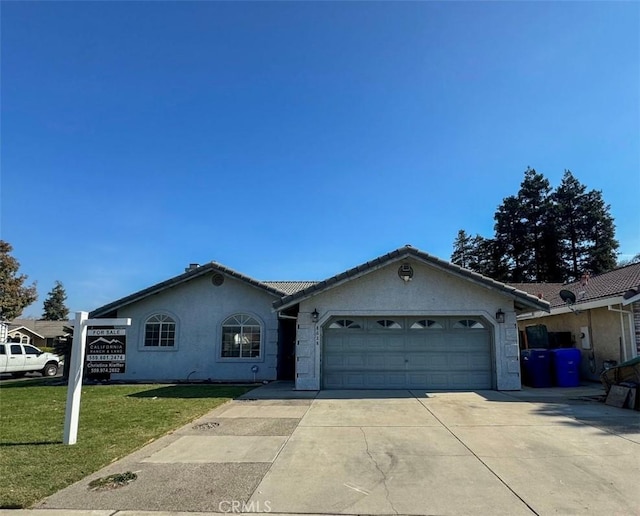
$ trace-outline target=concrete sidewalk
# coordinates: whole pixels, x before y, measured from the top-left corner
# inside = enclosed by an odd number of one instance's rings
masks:
[[[526,389],[512,394],[493,391],[434,393],[415,391],[341,391],[295,392],[291,384],[275,383],[253,391],[48,498],[32,510],[19,513],[39,516],[110,515],[181,514],[269,512],[275,514],[640,514],[640,493],[636,486],[640,473],[640,413],[609,407],[590,398],[603,392],[599,386],[568,390]],[[127,471],[135,471],[139,477],[129,485],[109,491],[90,491],[87,484],[93,479]],[[3,516],[17,511],[0,511]]]

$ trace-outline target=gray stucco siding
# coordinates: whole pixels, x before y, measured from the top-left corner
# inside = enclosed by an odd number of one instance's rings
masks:
[[[494,387],[503,390],[516,390],[521,388],[518,352],[516,319],[513,300],[507,295],[413,259],[407,259],[390,264],[301,301],[296,349],[296,384],[299,389],[320,389],[323,326],[331,317],[342,315],[364,316],[383,315],[439,315],[443,316],[470,315],[482,317],[492,329],[492,355],[494,375]],[[397,271],[400,263],[410,263],[414,270],[413,280],[405,284],[398,276]],[[502,325],[495,322],[495,314],[499,309],[506,313],[506,321]],[[310,314],[315,310],[320,313],[318,323],[312,322]]]
[[[118,310],[118,317],[128,317],[133,320],[128,332],[126,364],[126,372],[121,375],[112,375],[112,379],[139,380],[184,380],[253,381],[252,366],[257,365],[259,370],[255,375],[256,380],[274,380],[276,376],[278,345],[278,319],[271,307],[276,296],[237,279],[226,276],[224,284],[217,287],[211,284],[211,275],[205,275],[155,294]],[[261,323],[261,356],[254,358],[221,358],[222,322],[230,316],[241,313],[251,315]],[[174,347],[144,347],[145,323],[148,317],[157,313],[166,313],[176,320],[176,338]]]

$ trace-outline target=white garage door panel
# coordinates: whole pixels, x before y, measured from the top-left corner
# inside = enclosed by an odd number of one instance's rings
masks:
[[[453,327],[462,317],[447,319],[441,318],[442,329],[410,329],[410,318],[402,319],[402,329],[375,329],[375,319],[361,321],[361,327],[356,329],[325,329],[322,363],[323,389],[389,389],[398,388],[463,390],[468,389],[490,389],[492,385],[492,356],[490,330],[482,327],[463,329]]]

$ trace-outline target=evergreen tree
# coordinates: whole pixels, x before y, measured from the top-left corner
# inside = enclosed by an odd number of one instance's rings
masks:
[[[499,242],[494,239],[487,239],[477,234],[473,239],[473,249],[469,267],[470,269],[483,275],[499,281],[507,281],[509,276],[509,271],[508,266],[505,260],[505,251]]]
[[[529,251],[527,235],[526,221],[523,216],[519,199],[513,195],[504,199],[502,204],[498,208],[494,216],[495,222],[495,235],[494,239],[497,245],[499,245],[504,253],[505,264],[509,271],[508,278],[510,281],[519,282],[528,281],[527,268]]]
[[[15,258],[11,256],[12,246],[6,242],[0,239],[0,321],[4,321],[11,320],[19,316],[25,308],[37,299],[37,294],[35,281],[31,286],[23,286],[28,277],[23,274],[17,274],[20,266],[19,263]]]
[[[528,281],[550,281],[550,269],[556,257],[549,245],[553,240],[554,229],[551,223],[553,219],[551,215],[552,207],[550,196],[551,188],[548,180],[541,174],[537,173],[534,169],[528,168],[525,172],[525,176],[520,188],[517,199],[519,204],[517,212],[521,223],[524,227],[524,237],[523,242],[525,249],[521,259],[521,264],[523,271],[523,277]]]
[[[587,250],[589,256],[588,267],[589,272],[597,274],[611,270],[616,267],[617,250],[619,246],[618,242],[615,238],[615,226],[613,218],[610,213],[610,206],[604,203],[601,191],[592,190],[587,194],[587,198],[585,203],[588,220],[590,224],[590,229],[587,235],[588,239]]]
[[[580,183],[569,170],[566,170],[560,185],[553,194],[557,228],[557,239],[560,250],[560,260],[564,281],[577,281],[585,272],[600,273],[613,269],[616,265],[616,251],[619,243],[615,240],[615,227],[609,206],[605,204],[600,191],[587,191],[586,186]]]
[[[615,227],[613,219],[600,191],[589,191],[567,169],[559,187],[553,192],[547,178],[528,167],[517,195],[506,197],[495,212],[494,239],[488,239],[478,236],[471,238],[461,229],[454,243],[453,263],[458,263],[462,260],[467,268],[501,281],[522,282],[556,282],[579,279],[586,271],[595,274],[615,269],[618,244],[615,238]]]
[[[471,257],[473,250],[473,238],[463,230],[459,230],[453,245],[453,252],[450,259],[451,262],[464,268],[469,268]]]
[[[44,311],[42,319],[44,320],[53,321],[67,320],[68,318],[69,311],[65,304],[65,301],[67,297],[65,289],[60,281],[56,281],[55,285],[49,293],[47,298],[44,302]]]

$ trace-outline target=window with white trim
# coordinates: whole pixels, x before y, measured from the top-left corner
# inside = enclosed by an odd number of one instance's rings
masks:
[[[222,335],[221,358],[259,358],[261,355],[261,341],[262,331],[260,322],[253,317],[245,314],[236,314],[226,319],[222,325]]]
[[[144,347],[160,347],[175,347],[176,324],[175,320],[171,317],[165,314],[154,314],[147,319],[145,323],[145,332]]]

